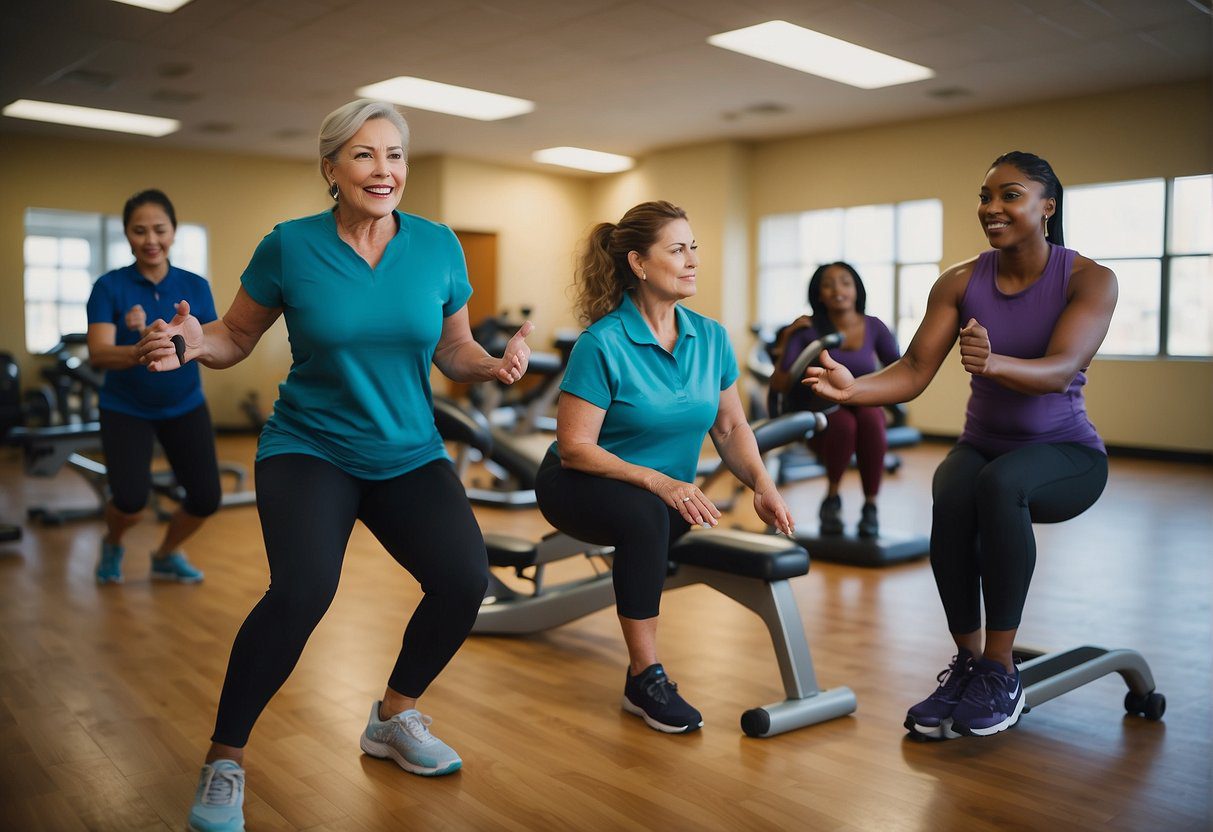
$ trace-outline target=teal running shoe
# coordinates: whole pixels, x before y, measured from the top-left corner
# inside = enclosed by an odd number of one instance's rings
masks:
[[[197,583],[203,580],[203,572],[194,567],[188,560],[183,552],[178,550],[163,558],[152,557],[151,575],[152,579],[157,580],[175,581],[183,583]]]
[[[122,545],[106,543],[103,538],[101,548],[101,552],[95,572],[97,584],[105,584],[110,583],[119,584],[123,582],[121,567],[124,551]]]
[[[245,773],[241,766],[232,760],[221,759],[203,766],[187,825],[189,832],[241,832],[245,830],[243,812]]]

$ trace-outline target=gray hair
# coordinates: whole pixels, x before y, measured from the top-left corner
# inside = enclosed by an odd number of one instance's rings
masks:
[[[362,127],[367,121],[378,118],[386,119],[398,129],[401,135],[404,154],[407,160],[410,134],[409,128],[402,114],[389,102],[367,99],[358,99],[341,106],[329,114],[322,123],[319,135],[320,173],[325,178],[323,160],[335,161],[338,152]]]

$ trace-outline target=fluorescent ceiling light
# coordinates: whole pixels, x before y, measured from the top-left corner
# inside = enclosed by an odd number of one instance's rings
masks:
[[[499,120],[531,112],[535,107],[534,102],[526,100],[473,89],[445,84],[414,77],[400,76],[356,89],[356,93],[363,97],[381,99],[402,105],[462,117],[486,121]]]
[[[780,20],[776,20],[711,36],[707,39],[710,44],[811,74],[864,89],[872,89],[931,78],[936,74],[929,68],[900,59]]]
[[[178,120],[151,116],[38,101],[20,99],[4,107],[0,113],[8,117],[159,137],[176,131],[181,127]]]
[[[535,151],[532,155],[532,159],[537,162],[602,173],[611,173],[624,171],[633,167],[634,161],[631,157],[568,146],[560,146]]]
[[[113,0],[116,2],[148,9],[160,12],[171,13],[192,1],[190,0]]]

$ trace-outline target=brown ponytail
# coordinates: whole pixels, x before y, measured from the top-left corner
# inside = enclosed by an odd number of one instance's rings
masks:
[[[591,324],[618,307],[625,291],[636,288],[638,281],[628,262],[628,255],[632,250],[644,255],[656,241],[661,229],[670,221],[686,218],[686,212],[668,201],[644,202],[628,210],[617,224],[600,223],[592,229],[579,257],[574,282],[576,294],[575,305],[582,323]]]

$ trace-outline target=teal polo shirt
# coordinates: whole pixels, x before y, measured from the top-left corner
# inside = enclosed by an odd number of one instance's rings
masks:
[[[738,375],[737,363],[725,328],[715,321],[676,304],[678,335],[672,354],[662,347],[627,292],[617,308],[591,325],[578,339],[572,351],[560,389],[606,411],[597,445],[630,463],[651,468],[682,482],[693,482],[703,442],[718,413],[721,392],[734,383]]]
[[[394,212],[398,228],[375,269],[338,236],[334,213],[328,212],[279,224],[258,246],[240,281],[247,292],[262,307],[282,308],[291,346],[292,365],[258,443],[257,460],[285,453],[307,454],[326,459],[351,475],[367,479],[388,479],[447,456],[435,425],[428,374],[445,318],[463,308],[472,292],[461,247],[450,228],[409,214]]]

